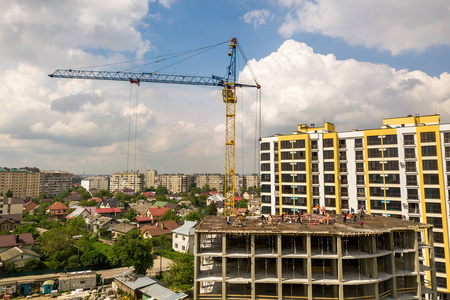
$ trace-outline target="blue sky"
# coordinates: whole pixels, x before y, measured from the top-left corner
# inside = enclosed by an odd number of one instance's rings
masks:
[[[103,65],[168,54],[215,44],[237,37],[262,87],[262,136],[292,132],[299,123],[321,124],[324,120],[335,123],[338,131],[379,127],[383,118],[417,114],[441,113],[441,122],[450,123],[450,8],[448,1],[390,0],[351,1],[347,0],[279,0],[241,1],[171,0],[97,1],[79,0],[67,1],[44,1],[0,1],[0,75],[3,84],[0,88],[0,137],[3,142],[0,147],[1,167],[35,166],[45,170],[60,169],[76,173],[107,174],[126,169],[156,169],[161,173],[223,172],[224,142],[224,106],[218,88],[144,84],[139,88],[123,82],[51,79],[46,76],[56,69]],[[258,171],[255,162],[255,118],[257,114],[254,89],[238,91],[237,142],[237,169],[240,174]],[[164,70],[168,73],[200,75],[223,75],[228,64],[227,45],[222,45],[203,55]],[[137,127],[136,161],[133,156],[127,160],[129,117],[138,114],[137,123],[132,120],[131,135]],[[238,66],[241,81],[252,82],[251,76],[240,59]],[[158,64],[135,69],[142,71],[153,71],[160,68]],[[139,106],[130,108],[129,99],[138,100]],[[119,71],[130,65],[109,67]]]

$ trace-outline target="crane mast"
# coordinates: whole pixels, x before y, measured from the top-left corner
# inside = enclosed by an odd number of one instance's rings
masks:
[[[236,82],[236,56],[237,38],[232,38],[229,44],[228,56],[230,56],[230,63],[227,69],[227,77],[211,76],[212,77],[199,76],[163,74],[159,73],[131,72],[92,71],[67,69],[59,69],[48,76],[52,78],[81,79],[127,81],[140,85],[141,82],[165,83],[210,86],[218,86],[223,87],[222,94],[224,103],[226,104],[225,171],[224,193],[225,199],[225,215],[235,215],[235,209],[235,130],[236,104],[236,87],[253,87],[260,88],[260,84],[244,84]]]

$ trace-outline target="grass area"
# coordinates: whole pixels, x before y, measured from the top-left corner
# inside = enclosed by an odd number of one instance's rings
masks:
[[[180,255],[180,253],[175,251],[172,249],[170,250],[156,250],[152,253],[156,255],[161,255],[163,257],[173,260],[176,256]]]
[[[112,256],[112,246],[105,244],[101,242],[95,242],[94,244],[93,242],[93,247],[98,251],[106,256],[108,260],[110,260]]]

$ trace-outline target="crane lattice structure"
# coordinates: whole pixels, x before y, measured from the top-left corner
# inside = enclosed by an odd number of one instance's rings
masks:
[[[135,72],[93,71],[85,70],[59,69],[48,76],[52,78],[81,79],[124,81],[128,81],[140,85],[141,82],[165,83],[207,86],[219,86],[223,88],[222,92],[223,100],[226,105],[226,130],[225,153],[225,182],[224,186],[225,204],[224,215],[234,215],[235,209],[235,128],[236,106],[236,87],[255,87],[260,89],[260,84],[245,84],[236,82],[236,57],[237,39],[233,38],[229,43],[229,47],[228,56],[230,56],[230,62],[227,68],[228,72],[226,77],[213,76],[209,77],[203,76],[178,75],[155,73]]]

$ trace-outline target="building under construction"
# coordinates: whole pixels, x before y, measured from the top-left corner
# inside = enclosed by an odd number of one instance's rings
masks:
[[[232,217],[229,223],[224,217],[207,217],[195,229],[195,266],[194,299],[272,299],[338,300],[349,299],[367,300],[372,299],[436,299],[436,276],[433,243],[433,231],[431,225],[397,219],[366,215],[364,220],[348,220],[344,224],[342,217],[335,217],[333,224],[322,224],[320,215],[302,215],[303,223],[297,223],[296,218],[291,221],[273,219],[262,221],[258,219]]]

